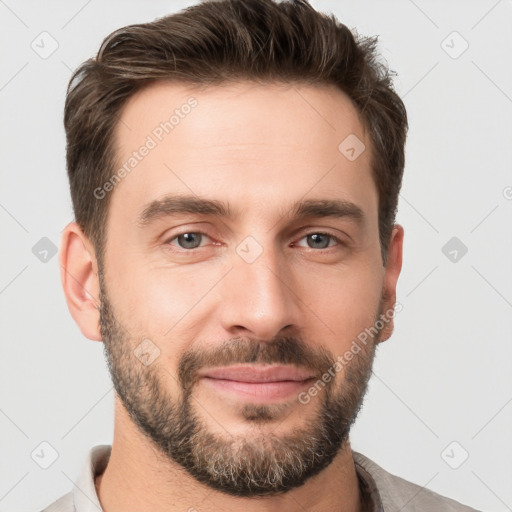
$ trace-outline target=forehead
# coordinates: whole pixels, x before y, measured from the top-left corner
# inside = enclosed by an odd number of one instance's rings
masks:
[[[301,198],[335,198],[349,200],[357,204],[370,215],[376,214],[377,194],[371,171],[370,142],[355,107],[345,94],[333,86],[315,86],[294,84],[238,82],[200,88],[189,84],[159,82],[142,90],[129,99],[121,113],[114,138],[118,169],[124,168],[123,179],[118,182],[113,190],[112,209],[120,208],[134,220],[147,202],[170,193],[183,194],[222,200],[228,198],[231,204],[271,217],[273,203],[282,211],[285,202],[295,203]],[[357,159],[351,160],[339,150],[345,140],[353,141],[354,137],[366,148]]]
[[[253,143],[257,137],[261,143],[269,142],[275,144],[296,143],[298,135],[306,135],[311,140],[309,146],[329,145],[345,132],[364,135],[364,129],[355,106],[347,95],[333,85],[306,85],[294,83],[258,83],[243,81],[207,86],[160,81],[146,87],[129,98],[122,111],[116,132],[117,143],[138,142],[130,136],[138,136],[137,131],[143,131],[159,139],[160,135],[167,135],[173,132],[173,139],[177,142],[193,133],[198,139],[215,140],[220,144],[239,144],[244,142]],[[331,132],[331,137],[326,137],[327,132]],[[279,141],[273,137],[279,134]],[[160,133],[159,126],[165,132]]]

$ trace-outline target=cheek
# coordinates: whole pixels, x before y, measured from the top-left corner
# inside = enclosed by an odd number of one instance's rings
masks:
[[[226,272],[223,265],[203,267],[192,265],[176,267],[145,263],[138,265],[134,263],[124,275],[131,277],[126,278],[118,274],[116,298],[119,310],[123,312],[125,320],[132,325],[136,325],[139,332],[154,336],[158,339],[175,335],[191,328],[191,323],[196,324],[197,316],[215,297],[215,286]]]
[[[303,283],[303,289],[308,290],[303,299],[319,326],[326,335],[333,339],[337,351],[343,350],[360,333],[373,324],[379,308],[382,289],[381,285],[382,275],[374,268],[361,268],[348,267],[337,271],[327,270],[323,273],[316,273],[314,282]]]

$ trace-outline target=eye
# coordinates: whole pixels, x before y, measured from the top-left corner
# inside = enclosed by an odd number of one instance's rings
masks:
[[[175,246],[177,246],[171,242],[176,241],[179,248],[184,249],[195,249],[199,247],[204,237],[209,238],[205,233],[199,232],[186,232],[174,236],[165,243]]]
[[[186,250],[198,249],[206,244],[202,244],[204,239],[211,240],[207,233],[190,231],[175,235],[165,243]],[[301,238],[300,241],[305,240],[308,248],[315,249],[326,249],[330,247],[343,244],[339,238],[328,233],[320,232],[313,232]],[[296,246],[307,247],[298,243]]]
[[[306,239],[309,248],[318,249],[326,249],[335,245],[342,245],[341,240],[333,235],[328,233],[316,232],[315,233],[311,233],[303,237],[301,240]],[[330,244],[331,241],[337,242],[333,244]]]

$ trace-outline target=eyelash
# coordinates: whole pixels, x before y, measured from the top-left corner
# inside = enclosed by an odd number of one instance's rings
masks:
[[[317,231],[313,231],[303,235],[299,240],[301,240],[311,235],[315,234],[319,235],[326,236],[335,241],[337,245],[331,246],[321,249],[317,249],[310,247],[303,247],[303,248],[312,250],[316,252],[325,251],[332,248],[338,246],[342,246],[346,244],[336,236],[328,232]],[[211,239],[211,237],[207,233],[200,231],[184,231],[174,235],[165,242],[166,245],[172,245],[171,242],[175,240],[180,236],[187,234],[197,234],[205,236]],[[196,248],[188,249],[180,248],[174,245],[172,246],[177,248],[177,252],[186,253],[191,253],[197,250],[202,248],[201,246]]]

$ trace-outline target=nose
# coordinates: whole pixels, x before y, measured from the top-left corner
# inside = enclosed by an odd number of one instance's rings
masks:
[[[300,307],[301,303],[293,282],[293,275],[283,258],[270,249],[266,249],[252,264],[235,254],[233,260],[233,267],[222,283],[221,321],[224,329],[231,336],[251,337],[269,341],[277,335],[291,334],[301,328],[304,315]]]

